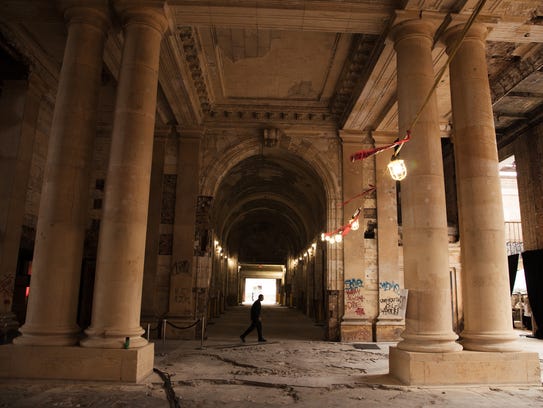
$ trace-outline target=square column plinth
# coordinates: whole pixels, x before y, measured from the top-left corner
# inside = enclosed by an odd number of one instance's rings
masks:
[[[389,365],[390,375],[407,385],[490,385],[495,384],[524,385],[541,385],[539,357],[538,353],[522,352],[484,352],[466,351],[447,353],[432,353],[412,352],[401,350],[391,346],[389,356]]]
[[[355,342],[359,341],[366,342],[373,342],[373,325],[371,322],[349,321],[343,321],[341,324],[341,342]]]
[[[45,346],[25,346],[7,345],[0,347],[0,378],[49,379],[128,382],[136,383],[141,381],[153,372],[154,358],[154,343],[149,343],[143,347],[130,349],[112,349],[75,347]]]

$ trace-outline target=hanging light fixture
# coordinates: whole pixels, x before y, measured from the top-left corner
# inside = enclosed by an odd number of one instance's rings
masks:
[[[396,158],[394,155],[388,166],[387,165],[390,175],[394,180],[399,181],[403,180],[406,177],[407,173],[407,169],[404,160]]]
[[[360,225],[359,222],[359,217],[361,210],[360,206],[354,213],[349,221],[350,229],[354,231],[358,230]]]
[[[339,242],[338,243],[342,242],[342,233],[340,230],[335,236],[335,242]]]
[[[351,223],[351,230],[355,231],[358,230],[360,225],[359,222],[358,218],[354,219],[353,219]]]

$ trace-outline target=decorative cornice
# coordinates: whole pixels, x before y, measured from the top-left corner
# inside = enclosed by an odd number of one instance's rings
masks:
[[[358,34],[353,37],[350,54],[342,72],[334,95],[331,100],[330,107],[330,112],[337,118],[343,119],[347,106],[351,105],[353,98],[358,96],[355,91],[360,88],[360,81],[364,73],[368,71],[369,65],[373,62],[371,58],[378,38],[379,36]]]
[[[199,56],[197,40],[192,27],[185,26],[181,27],[178,27],[179,34],[178,34],[181,41],[186,61],[189,67],[192,79],[198,95],[202,112],[209,113],[212,109],[212,104],[210,100],[206,78],[203,73],[202,66]]]
[[[333,123],[333,118],[326,109],[314,110],[308,110],[292,108],[282,109],[269,107],[260,109],[254,107],[226,106],[218,106],[208,113],[208,120],[213,121],[239,121],[266,122],[276,122]]]

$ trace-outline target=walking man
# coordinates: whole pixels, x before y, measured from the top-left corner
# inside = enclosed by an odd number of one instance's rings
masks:
[[[251,325],[247,329],[240,337],[241,341],[245,343],[245,337],[256,327],[258,335],[258,341],[263,342],[267,341],[263,338],[262,331],[262,326],[260,314],[261,314],[261,301],[265,298],[261,293],[257,300],[253,304],[251,308]]]

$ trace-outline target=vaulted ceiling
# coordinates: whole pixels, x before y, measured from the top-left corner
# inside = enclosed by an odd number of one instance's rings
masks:
[[[455,15],[471,15],[477,0],[168,0],[166,10],[171,27],[163,40],[160,60],[157,128],[191,128],[238,127],[287,129],[297,127],[393,134],[397,132],[396,63],[393,45],[387,38],[390,29],[398,18],[431,14],[441,20],[434,51],[435,73],[445,64],[447,57],[437,38],[450,24]],[[250,243],[274,231],[273,250],[277,259],[300,244],[292,236],[312,237],[315,233],[308,226],[314,224],[321,228],[324,207],[321,186],[307,188],[303,185],[315,176],[289,158],[251,158],[231,170],[218,191],[216,214],[231,224],[221,226],[237,247],[251,247]],[[488,24],[487,56],[498,143],[502,147],[509,143],[525,128],[543,119],[543,6],[540,0],[487,0],[478,18]],[[15,64],[27,64],[50,84],[52,101],[58,79],[66,36],[66,30],[62,17],[51,1],[0,0],[0,46]],[[115,20],[107,42],[104,58],[106,75],[116,79],[121,59],[122,32]],[[437,89],[442,136],[450,134],[451,112],[447,73]],[[301,178],[289,192],[284,189],[296,172]],[[309,208],[299,207],[304,200],[318,203]],[[248,257],[258,258],[256,249]],[[250,225],[259,230],[251,232]]]

